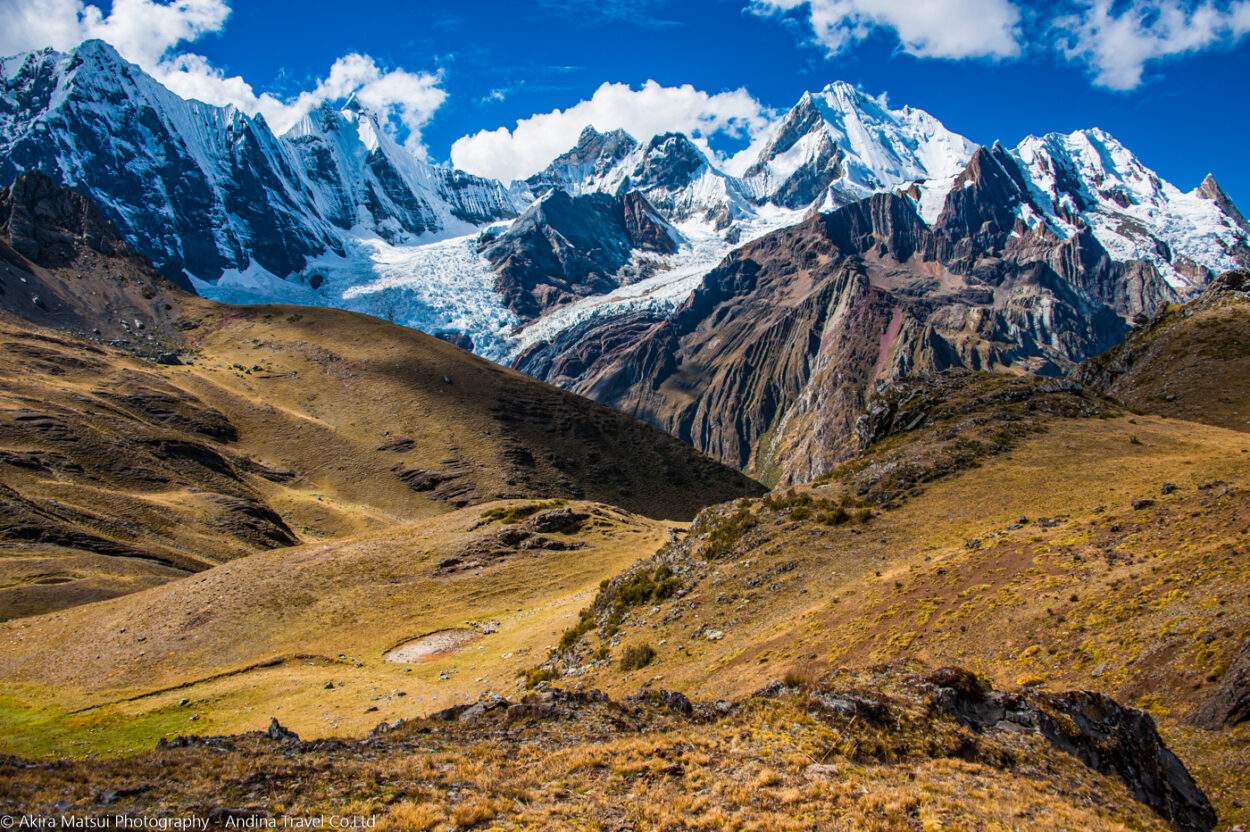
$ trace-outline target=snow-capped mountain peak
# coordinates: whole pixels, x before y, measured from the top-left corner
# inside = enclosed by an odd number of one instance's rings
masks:
[[[426,163],[395,143],[372,113],[352,99],[339,110],[324,106],[309,114],[282,137],[276,137],[261,117],[178,97],[101,41],[88,41],[68,53],[41,50],[0,61],[0,179],[8,180],[19,170],[37,168],[94,197],[108,217],[171,277],[187,273],[209,283],[224,273],[261,270],[279,278],[301,274],[309,262],[327,252],[343,254],[359,234],[408,243],[472,232],[487,223],[517,215],[517,206],[499,183]]]
[[[1088,227],[1116,261],[1135,260],[1153,264],[1171,287],[1184,296],[1203,286],[1213,273],[1237,267],[1250,252],[1247,246],[1247,230],[1230,217],[1227,197],[1222,201],[1203,193],[1202,188],[1186,193],[1159,177],[1113,136],[1098,127],[1065,134],[1057,133],[1027,137],[1013,152],[1032,185],[1034,201],[1055,230],[1063,236],[1069,236],[1081,227]]]
[[[597,189],[616,165],[638,147],[638,142],[624,130],[618,129],[602,132],[589,125],[583,129],[575,146],[559,156],[546,168],[518,185],[538,196],[553,188],[560,188],[574,194]]]
[[[836,82],[815,93],[806,93],[780,122],[773,136],[744,176],[747,189],[757,201],[795,206],[819,200],[825,210],[879,193],[922,182],[936,193],[925,200],[921,210],[930,220],[940,208],[940,198],[977,149],[977,144],[950,131],[928,113],[914,108],[890,109],[883,98],[875,98],[844,82]]]

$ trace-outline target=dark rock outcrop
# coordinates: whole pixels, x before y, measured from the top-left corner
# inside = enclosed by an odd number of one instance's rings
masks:
[[[266,732],[268,738],[276,741],[283,742],[291,741],[296,743],[300,740],[299,736],[294,732],[281,725],[275,717],[271,717],[270,723]]]
[[[150,261],[135,252],[91,200],[38,171],[23,172],[0,191],[0,309],[38,324],[101,338],[142,340],[158,352],[162,344],[174,344],[179,340],[172,326],[188,284],[179,289],[155,271]]]
[[[218,494],[211,497],[219,512],[213,524],[218,528],[260,549],[268,549],[299,544],[300,540],[281,517],[271,508],[256,498]]]
[[[465,479],[475,471],[472,465],[455,459],[444,460],[444,467],[437,470],[409,468],[401,464],[392,468],[393,473],[410,488],[414,491],[428,493],[436,499],[447,502],[457,507],[465,505],[476,495],[476,487],[470,479]]]
[[[8,236],[11,247],[32,262],[47,267],[59,267],[73,262],[81,246],[107,256],[127,256],[133,253],[113,226],[87,198],[66,188],[47,175],[37,172],[28,172],[19,176],[9,185],[0,190],[0,233]]]
[[[550,533],[572,533],[578,531],[589,517],[587,513],[575,511],[569,508],[559,508],[537,513],[526,523],[532,530],[541,534]]]
[[[674,234],[642,195],[633,191],[616,198],[602,193],[572,196],[562,190],[552,190],[497,237],[484,236],[479,244],[498,275],[496,286],[510,309],[529,320],[580,297],[609,292],[631,278],[625,271],[637,252],[670,253],[676,249]]]
[[[936,690],[932,705],[978,731],[1006,731],[1038,734],[1056,747],[1102,773],[1118,776],[1136,797],[1184,832],[1208,832],[1216,826],[1216,813],[1181,761],[1165,746],[1149,713],[1123,706],[1103,694],[1086,691],[1029,695],[993,692],[985,681],[960,668],[944,668],[926,678]]]

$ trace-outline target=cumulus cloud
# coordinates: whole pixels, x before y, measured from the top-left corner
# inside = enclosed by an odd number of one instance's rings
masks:
[[[1056,3],[1035,3],[1026,8],[1013,0],[750,0],[750,10],[761,16],[785,16],[788,21],[802,20],[811,28],[809,37],[833,56],[846,51],[875,32],[892,33],[902,51],[920,58],[953,59],[1006,59],[1022,55],[1026,44],[1032,53],[1049,53],[1087,67],[1096,85],[1115,90],[1132,90],[1142,83],[1145,67],[1151,62],[1235,43],[1250,32],[1250,0],[1066,0]]]
[[[397,133],[406,134],[406,144],[420,155],[425,153],[420,141],[422,129],[446,98],[438,74],[409,72],[401,69],[384,70],[368,55],[351,54],[338,58],[315,88],[288,99],[259,93],[240,76],[228,76],[201,55],[177,48],[223,29],[231,10],[227,0],[115,0],[108,15],[81,0],[0,0],[7,25],[0,32],[0,54],[6,55],[49,46],[63,51],[95,37],[113,45],[123,57],[137,64],[178,95],[220,106],[233,105],[250,114],[262,114],[280,134],[322,102],[338,100],[354,95],[361,103],[383,116]]]
[[[466,171],[507,181],[534,174],[575,144],[581,131],[589,125],[603,132],[621,128],[642,141],[665,131],[685,132],[708,153],[707,139],[719,134],[757,141],[770,124],[773,114],[743,89],[711,94],[687,85],[667,88],[650,79],[639,90],[620,83],[603,83],[590,98],[568,108],[535,115],[518,121],[513,129],[484,130],[456,141],[451,148],[452,163]]]
[[[388,119],[392,128],[407,134],[407,146],[420,155],[425,154],[420,142],[420,131],[447,97],[437,74],[408,72],[404,70],[383,71],[374,59],[366,55],[352,53],[336,60],[327,76],[311,90],[305,91],[290,100],[279,99],[267,93],[258,94],[239,76],[227,77],[200,55],[181,54],[162,61],[154,72],[160,81],[177,94],[219,106],[233,105],[251,114],[261,113],[277,133],[285,132],[303,116],[325,101],[340,101],[353,96],[372,111]]]
[[[817,0],[753,0],[751,7],[757,14],[784,14],[803,9],[810,23],[813,37],[832,54],[841,53],[878,30],[891,32],[897,37],[902,50],[917,57],[949,59],[980,58],[1008,58],[1020,55],[1020,10],[1008,0]]]
[[[1250,32],[1250,2],[1242,1],[1229,4],[1166,2],[1139,0],[1118,6],[1110,0],[1094,0],[1083,4],[1078,12],[1058,17],[1053,24],[1067,58],[1088,65],[1096,84],[1115,90],[1130,90],[1141,84],[1146,63],[1236,42]]]
[[[157,3],[150,0],[115,0],[109,15],[105,16],[98,7],[84,4],[79,0],[6,0],[1,5],[8,23],[0,33],[0,53],[7,54],[50,46],[64,51],[90,38],[100,38],[110,43],[129,59],[143,65],[155,64],[171,48],[184,41],[193,41],[204,35],[221,30],[231,11],[225,0],[179,0],[169,3]]]

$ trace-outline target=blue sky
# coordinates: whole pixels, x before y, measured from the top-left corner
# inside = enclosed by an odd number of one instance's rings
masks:
[[[595,0],[343,3],[326,0],[181,0],[171,8],[153,0],[124,0],[85,7],[79,0],[0,0],[0,18],[13,25],[0,42],[9,52],[43,39],[60,48],[87,34],[102,36],[178,91],[266,112],[279,124],[303,92],[307,101],[355,89],[395,112],[397,129],[417,151],[489,174],[522,173],[565,147],[582,122],[616,112],[625,126],[700,130],[713,149],[727,155],[759,137],[768,117],[791,106],[804,91],[844,79],[873,94],[886,93],[892,106],[919,106],[975,141],[1014,144],[1028,134],[1103,126],[1173,184],[1189,190],[1209,171],[1250,214],[1250,113],[1250,0],[1086,0],[1029,5],[1021,0],[930,0],[923,5],[895,0]],[[529,120],[528,130],[463,139]],[[75,17],[55,26],[56,15]],[[574,108],[560,118],[544,115]]]

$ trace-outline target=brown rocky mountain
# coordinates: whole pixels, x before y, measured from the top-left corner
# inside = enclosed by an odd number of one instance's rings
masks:
[[[0,196],[7,220],[0,238],[0,303],[0,545],[5,553],[0,578],[0,617],[12,617],[133,591],[259,551],[374,529],[504,497],[591,498],[657,517],[684,519],[708,503],[760,491],[760,486],[655,428],[409,329],[345,311],[274,306],[230,307],[180,292],[122,244],[86,201],[39,174],[25,174]]]
[[[88,199],[63,187],[43,173],[29,172],[0,190],[0,309],[37,324],[109,339],[132,338],[144,340],[157,331],[168,334],[170,324],[178,315],[183,293],[157,272],[146,258],[136,254]]]
[[[909,374],[953,367],[1030,370],[1054,376],[1121,341],[1127,329],[1122,319],[1153,309],[1171,295],[1155,271],[1113,262],[1091,233],[1082,232],[1064,241],[1042,226],[1033,230],[1017,216],[1031,198],[1015,162],[999,147],[979,150],[953,189],[933,227],[926,226],[906,197],[885,193],[756,240],[733,252],[674,314],[663,320],[645,315],[586,323],[555,343],[540,343],[518,358],[517,367],[631,413],[768,482],[805,482],[861,448],[853,428],[875,385]]]

